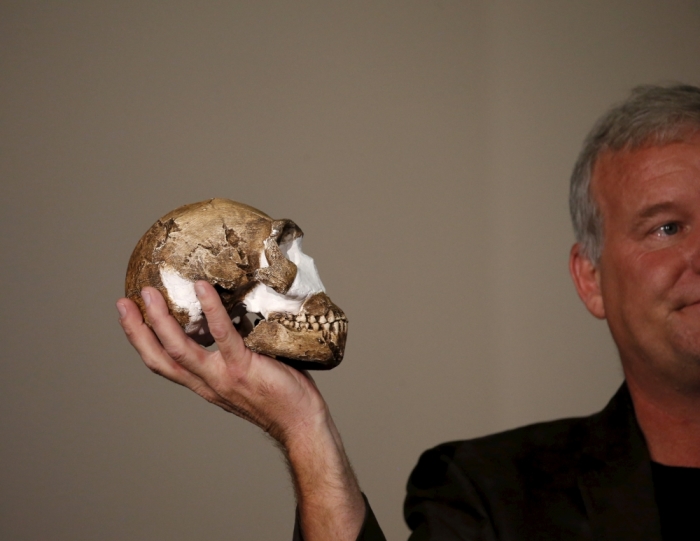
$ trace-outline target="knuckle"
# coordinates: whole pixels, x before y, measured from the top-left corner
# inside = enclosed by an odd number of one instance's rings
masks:
[[[139,332],[144,324],[142,321],[140,324],[124,319],[120,321],[124,333],[128,340],[132,342],[137,339],[140,333]]]
[[[204,384],[200,382],[196,385],[192,386],[191,389],[195,393],[209,402],[218,405],[219,401],[219,396]]]
[[[227,374],[229,379],[234,387],[239,388],[246,389],[250,387],[250,375],[244,370],[238,366],[234,365],[228,367]]]
[[[150,310],[147,315],[148,315],[148,321],[151,327],[155,328],[162,324],[165,318],[163,314],[156,310]]]
[[[222,322],[217,320],[215,320],[209,323],[209,330],[213,338],[218,341],[221,341],[227,338],[229,334],[231,324],[227,325],[226,322]]]
[[[179,347],[170,347],[167,352],[170,356],[176,363],[181,364],[187,360],[187,356],[185,350]]]
[[[156,375],[164,377],[164,374],[162,370],[157,366],[149,366],[147,365],[150,371]]]
[[[123,324],[123,331],[125,335],[130,342],[133,342],[136,335],[135,330],[130,326],[125,324],[124,326]]]
[[[152,372],[158,375],[163,375],[163,371],[159,364],[155,358],[149,355],[142,354],[142,359],[147,368]]]
[[[274,386],[267,382],[268,381],[264,381],[260,384],[258,392],[262,400],[266,402],[271,403],[276,401],[276,394]]]
[[[229,368],[217,377],[212,378],[211,385],[213,389],[219,396],[234,397],[241,398],[249,388],[249,381],[247,375],[240,370]]]

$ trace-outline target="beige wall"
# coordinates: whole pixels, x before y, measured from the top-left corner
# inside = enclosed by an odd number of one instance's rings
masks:
[[[622,379],[605,325],[592,319],[579,304],[566,271],[571,238],[566,205],[567,178],[583,136],[597,116],[635,84],[671,80],[699,83],[700,11],[697,1],[469,2],[438,0],[373,2],[0,2],[0,194],[2,205],[3,356],[0,365],[0,539],[101,540],[288,539],[291,531],[294,502],[279,454],[259,431],[148,372],[121,335],[113,302],[120,296],[127,259],[138,238],[160,215],[181,204],[218,196],[247,202],[277,217],[292,217],[306,231],[306,250],[315,257],[329,292],[352,320],[345,362],[335,371],[318,375],[363,485],[390,539],[406,538],[401,512],[404,483],[421,450],[445,440],[471,437],[530,422],[600,409]]]

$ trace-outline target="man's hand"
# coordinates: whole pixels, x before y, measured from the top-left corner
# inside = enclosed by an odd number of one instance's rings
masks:
[[[242,339],[235,329],[214,288],[201,280],[195,288],[211,333],[218,347],[218,351],[210,351],[200,346],[185,334],[171,315],[160,292],[153,288],[145,288],[142,294],[154,332],[145,324],[136,304],[127,299],[120,299],[117,304],[125,313],[120,321],[128,339],[141,356],[144,362],[152,371],[186,387],[213,403],[257,425],[283,444],[287,434],[294,431],[297,424],[325,414],[325,403],[309,376],[270,358],[253,352],[246,348]]]
[[[188,388],[212,403],[259,426],[280,443],[291,465],[303,531],[306,541],[317,539],[355,540],[364,516],[364,501],[326,404],[310,376],[268,357],[253,352],[245,347],[243,340],[234,327],[214,288],[204,281],[198,281],[195,288],[211,333],[218,347],[218,351],[209,351],[189,338],[169,313],[164,299],[155,288],[144,288],[142,295],[153,331],[146,325],[136,304],[124,297],[117,302],[121,324],[128,339],[152,371]]]

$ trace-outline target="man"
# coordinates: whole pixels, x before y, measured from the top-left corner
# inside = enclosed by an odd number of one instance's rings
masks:
[[[413,532],[410,540],[649,539],[700,539],[700,526],[693,513],[699,507],[700,459],[700,89],[688,86],[639,87],[627,101],[604,116],[589,135],[572,176],[570,204],[577,240],[570,253],[570,271],[580,297],[593,316],[606,319],[620,354],[626,382],[603,411],[591,417],[542,423],[475,440],[444,444],[423,454],[409,481],[405,517]],[[297,539],[325,540],[385,539],[353,475],[327,406],[309,376],[245,349],[212,287],[202,281],[195,287],[219,350],[214,353],[201,348],[184,335],[155,289],[142,291],[155,334],[145,326],[136,306],[125,298],[118,301],[123,329],[149,368],[263,428],[281,444],[291,465],[298,505]]]

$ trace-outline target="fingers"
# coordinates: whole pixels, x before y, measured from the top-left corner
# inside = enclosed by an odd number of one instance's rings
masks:
[[[200,281],[194,286],[207,321],[207,325],[219,348],[218,355],[214,355],[197,344],[185,334],[179,324],[169,312],[165,300],[157,289],[149,287],[143,289],[142,294],[148,317],[154,331],[166,353],[174,361],[206,382],[219,381],[226,366],[235,365],[238,373],[244,373],[250,363],[251,353],[245,346],[242,339],[235,329],[226,310],[223,306],[216,290],[208,282]]]
[[[204,281],[198,281],[195,285],[195,290],[205,315],[210,333],[215,340],[221,356],[228,364],[233,363],[240,364],[239,368],[243,368],[250,363],[251,353],[245,346],[243,340],[231,322],[231,318],[222,304],[219,295],[211,284]]]
[[[137,305],[129,299],[120,299],[117,304],[121,314],[120,322],[130,342],[151,370],[192,390],[207,400],[257,425],[280,440],[304,419],[316,414],[326,406],[308,373],[303,374],[270,358],[256,354],[246,348],[242,338],[235,329],[215,289],[207,282],[198,282],[195,288],[211,333],[218,345],[218,351],[208,351],[189,338],[171,314],[162,295],[155,288],[144,288],[142,295],[152,329],[145,323]]]
[[[123,298],[117,302],[117,307],[120,313],[120,323],[130,343],[137,351],[146,365],[150,370],[175,382],[193,389],[204,385],[200,379],[173,360],[153,332],[144,322],[140,311],[134,302],[129,299]]]
[[[152,330],[144,322],[140,311],[134,302],[123,297],[116,304],[120,314],[120,322],[130,343],[137,351],[148,368],[153,372],[190,389],[208,401],[242,417],[244,412],[238,411],[225,401],[220,395],[198,376],[190,371],[181,364],[172,359]],[[206,352],[194,344],[199,350]]]

